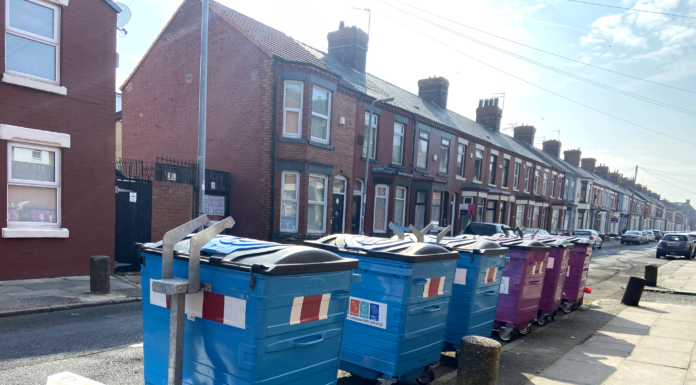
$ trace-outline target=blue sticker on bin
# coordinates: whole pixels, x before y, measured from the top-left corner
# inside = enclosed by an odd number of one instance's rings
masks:
[[[230,236],[218,236],[205,245],[201,250],[206,253],[211,254],[219,253],[230,254],[234,252],[266,248],[276,246],[282,246],[277,243],[260,241],[246,238],[242,238]]]

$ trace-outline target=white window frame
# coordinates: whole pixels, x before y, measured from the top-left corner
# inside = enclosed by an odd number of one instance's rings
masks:
[[[556,175],[552,175],[551,180],[551,186],[550,197],[553,198],[555,191]],[[560,194],[559,193],[559,198],[561,198]]]
[[[404,142],[405,132],[405,125],[401,123],[395,122],[394,125],[394,138],[399,137],[399,139],[401,143],[399,157],[399,162],[394,162],[394,148],[393,146],[392,153],[392,163],[395,164],[399,165],[403,165]],[[402,132],[398,133],[397,130],[397,126],[400,126]]]
[[[382,184],[376,184],[375,187],[375,200],[373,210],[373,233],[386,233],[388,226],[388,213],[389,191],[389,186]],[[376,228],[376,222],[377,210],[376,212],[377,204],[377,199],[384,199],[385,203],[384,218],[384,229],[380,229]],[[378,196],[378,189],[382,187],[386,189],[386,196]]]
[[[299,203],[300,183],[300,172],[295,172],[283,171],[281,179],[281,193],[280,200],[281,204],[280,215],[282,215],[282,202],[291,202],[296,204],[296,213],[295,222],[297,226],[295,230],[283,230],[279,224],[279,231],[285,233],[299,233],[299,217],[300,207]],[[297,179],[296,178],[296,182],[295,199],[288,199],[284,198],[285,179],[287,175],[295,175]]]
[[[316,204],[314,205],[319,205],[323,204],[323,228],[320,230],[309,230],[309,217],[307,220],[307,233],[317,233],[322,234],[326,233],[327,222],[326,218],[327,202],[327,191],[329,187],[328,182],[328,178],[326,175],[318,174],[309,174],[309,178],[314,177],[323,178],[325,182],[324,195],[324,202],[317,201],[313,201],[309,200],[309,195],[308,200],[307,212],[309,215],[309,205]],[[307,186],[309,190],[309,181]]]
[[[457,175],[463,178],[465,178],[466,170],[466,163],[467,145],[461,143],[457,143],[458,147],[457,158]],[[461,173],[459,173],[459,172],[460,160],[461,162]]]
[[[474,175],[473,180],[477,182],[482,182],[483,180],[483,167],[484,151],[479,149],[476,149],[474,155]],[[479,165],[477,169],[476,162],[479,161]],[[481,155],[480,159],[479,157],[479,152]],[[475,175],[478,173],[480,175]]]
[[[428,170],[427,169],[428,164],[429,148],[429,139],[430,133],[425,131],[419,130],[418,133],[418,137],[416,153],[416,167]],[[426,141],[426,151],[424,157],[424,166],[422,167],[419,166],[420,162],[420,147],[421,141]],[[425,138],[421,136],[422,134]]]
[[[514,179],[513,188],[517,190],[519,188],[518,183],[519,185],[519,178],[520,168],[521,164],[516,162],[515,161],[514,174]]]
[[[310,124],[310,136],[311,140],[327,144],[329,143],[330,136],[331,108],[332,99],[332,95],[331,91],[321,87],[314,85],[312,89],[312,95],[315,89],[318,89],[327,93],[328,97],[327,104],[328,102],[328,115],[325,116],[321,114],[314,112],[312,107],[311,115],[324,119],[326,119],[327,123],[326,128],[326,139],[324,139],[312,136],[311,121]]]
[[[449,164],[451,160],[449,154],[450,156],[451,144],[451,139],[443,138],[441,138],[440,160],[438,167],[439,172],[442,173],[449,173]],[[442,156],[442,151],[445,147],[446,148],[447,156],[447,161],[445,164],[445,171],[442,170],[442,161],[444,160]],[[446,146],[445,144],[446,141]]]
[[[548,181],[549,174],[548,172],[544,172],[543,181],[543,189],[542,194],[545,195],[548,193]]]
[[[304,98],[304,82],[296,81],[284,80],[283,99],[283,137],[300,138],[302,137],[302,114]],[[287,89],[286,85],[289,83],[293,83],[301,85],[300,102],[300,108],[296,108],[286,107],[286,95]],[[286,128],[286,111],[295,111],[299,113],[298,118],[298,134],[291,133],[287,133]]]
[[[335,178],[334,176],[334,181],[339,180],[343,182],[344,184],[344,192],[342,193],[333,191],[333,182],[332,185],[332,194],[342,195],[344,196],[343,205],[343,221],[341,225],[341,233],[345,232],[346,206],[346,200],[348,188],[348,182],[346,178],[341,176],[336,176]],[[333,219],[333,215],[332,213],[332,217]],[[333,206],[333,201],[332,204]]]
[[[403,208],[402,213],[402,217],[400,222],[401,226],[405,226],[405,216],[407,207],[406,206],[406,199],[408,191],[405,187],[398,186],[397,188],[396,186],[395,201],[395,210],[394,214],[395,216],[396,214],[396,206],[398,201],[402,201]],[[399,199],[398,195],[398,191],[403,189],[404,193],[404,197]],[[394,219],[395,223],[397,220],[396,215]]]
[[[53,39],[38,35],[16,28],[10,27],[10,0],[5,0],[5,31],[17,36],[56,47],[55,67],[56,80],[53,80],[39,77],[16,71],[5,69],[8,74],[12,74],[49,84],[60,85],[60,40],[61,42],[60,33],[61,7],[51,2],[35,0],[26,0],[26,1],[54,10],[54,26]]]
[[[359,233],[362,234],[364,233],[364,207],[365,201],[364,186],[364,182],[361,178],[356,178],[353,183],[353,196],[357,195],[360,197],[361,207],[359,217]],[[356,191],[355,187],[358,181],[361,185],[361,189],[357,190]]]
[[[376,143],[378,134],[377,129],[379,122],[379,115],[373,113],[372,118],[374,122],[369,122],[370,124],[367,134],[364,138],[363,143],[363,155],[366,159],[366,161],[369,159],[376,159],[376,151],[377,145]],[[371,140],[370,143],[372,145],[373,153],[369,155],[369,148],[365,147],[368,145],[368,137],[374,129],[374,141]],[[370,120],[370,112],[365,110],[365,120]],[[368,125],[364,125],[365,128]]]
[[[524,190],[525,192],[529,192],[529,184],[531,177],[531,167],[527,166],[525,168],[525,183]]]
[[[534,194],[538,194],[538,187],[540,175],[540,171],[538,170],[534,170],[534,174],[533,181],[534,185],[533,186],[533,192]]]

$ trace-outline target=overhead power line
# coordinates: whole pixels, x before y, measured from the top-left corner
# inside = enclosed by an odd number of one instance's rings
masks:
[[[645,169],[653,172],[670,176],[683,177],[692,178],[696,178],[696,175],[690,174],[684,174],[668,172],[665,171],[641,167],[641,169]]]
[[[419,20],[476,43],[518,59],[538,66],[575,79],[581,81],[636,99],[676,111],[691,115],[696,116],[696,111],[676,106],[617,88],[565,71],[525,57],[503,49],[485,42],[471,37],[452,29],[399,8],[391,5],[381,0],[377,0],[379,1]]]
[[[557,93],[514,75],[463,52],[449,45],[403,23],[389,16],[382,12],[375,10],[385,17],[401,25],[405,28],[413,31],[450,49],[468,58],[507,75],[527,84],[568,101],[620,121],[656,134],[680,141],[682,143],[696,145],[696,143],[687,141],[682,138],[679,138],[632,122],[600,110]]]
[[[696,91],[693,91],[641,78],[595,65],[575,59],[538,48],[503,37],[459,22],[436,14],[415,6],[406,3],[400,0],[394,0],[400,3],[408,6],[417,10],[447,21],[464,27],[502,40],[544,53],[550,55],[570,61],[590,67],[598,69],[637,80],[689,93],[696,94]],[[400,9],[393,6],[394,5],[386,4],[396,9]]]
[[[696,19],[696,17],[685,15],[674,14],[652,11],[644,10],[632,8],[621,7],[603,4],[593,3],[583,1],[575,0],[569,0],[567,1],[586,4],[599,6],[613,8],[621,9],[639,12],[644,12],[648,13],[664,15],[669,16]]]
[[[687,192],[691,194],[696,194],[696,191],[694,191],[686,189],[679,185],[673,183],[656,175],[653,173],[643,168],[640,168],[644,171],[649,175],[663,182],[683,191]]]

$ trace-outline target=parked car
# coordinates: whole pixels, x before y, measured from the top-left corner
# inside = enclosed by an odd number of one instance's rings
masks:
[[[573,232],[573,236],[581,238],[586,238],[595,242],[594,248],[602,249],[602,239],[599,234],[596,230],[588,229],[578,229]]]
[[[468,234],[490,236],[497,234],[501,234],[505,235],[505,229],[511,233],[513,232],[513,229],[506,225],[496,223],[478,222],[471,222],[464,231],[464,234]]]
[[[644,230],[646,231],[642,231],[646,234],[648,241],[648,242],[652,242],[655,241],[655,237],[653,232],[649,230]]]
[[[649,230],[654,233],[656,241],[658,241],[662,239],[663,233],[662,234],[661,230]]]
[[[525,228],[521,229],[523,234],[526,235],[531,235],[538,231],[537,235],[549,235],[551,234],[547,231],[542,229],[530,228]]]
[[[648,244],[650,241],[648,231],[643,230],[639,231],[644,235],[645,239],[644,240],[644,244]]]
[[[639,245],[644,243],[644,236],[641,232],[630,230],[632,231],[627,231],[622,235],[621,240],[621,244],[626,244],[630,243],[635,244],[639,244]]]
[[[663,256],[674,255],[683,256],[688,259],[692,259],[694,256],[694,245],[692,239],[689,234],[685,233],[679,234],[666,234],[657,246],[656,258],[659,258]]]

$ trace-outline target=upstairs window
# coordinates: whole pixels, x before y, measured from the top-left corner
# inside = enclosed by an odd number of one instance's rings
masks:
[[[46,2],[34,0],[6,0],[5,62],[6,71],[23,75],[53,83],[58,83],[60,42],[59,33],[60,7]]]
[[[369,139],[369,148],[370,158],[375,159],[376,137],[376,131],[378,123],[378,115],[372,115],[372,120],[371,124],[367,124],[370,119],[370,113],[366,111],[365,116],[365,133],[363,147],[363,157],[367,157],[367,153],[368,137]]]
[[[525,184],[524,190],[527,192],[529,191],[529,186],[531,169],[530,167],[526,167]]]
[[[394,126],[393,151],[392,156],[392,164],[402,165],[403,151],[404,137],[405,129],[403,124],[399,123],[395,123]]]
[[[440,220],[440,216],[442,204],[442,193],[433,191],[432,195],[431,210],[431,222],[436,222],[439,226]]]
[[[325,143],[329,143],[330,114],[331,98],[330,92],[317,87],[313,87],[312,102],[311,139],[317,141]]]
[[[418,153],[417,160],[417,167],[423,169],[427,169],[428,146],[429,142],[429,134],[420,130],[419,135]]]
[[[533,193],[536,194],[538,193],[538,186],[539,182],[540,172],[539,170],[535,170],[535,172],[533,184]]]
[[[8,148],[8,162],[10,166],[8,172],[8,188],[7,215],[8,227],[19,226],[39,226],[60,227],[60,151],[56,148],[35,146],[27,144],[19,144],[9,143]]]
[[[284,88],[284,109],[283,132],[283,136],[301,138],[302,107],[303,83],[299,82],[286,81]]]
[[[449,158],[450,140],[448,139],[442,139],[441,146],[441,152],[440,161],[439,172],[447,174],[448,170]]]
[[[475,170],[474,179],[479,182],[482,181],[482,168],[483,152],[480,150],[476,150],[476,155],[475,164],[474,166]]]
[[[458,145],[457,166],[457,175],[462,176],[460,177],[465,177],[466,152],[466,146],[464,145]]]
[[[502,180],[501,185],[504,187],[508,187],[508,179],[510,160],[508,159],[504,159],[502,175]]]
[[[497,160],[497,155],[491,155],[490,161],[489,178],[489,184],[494,185],[495,185],[496,180]]]
[[[556,177],[554,174],[551,178],[551,187],[550,196],[553,197],[555,192],[555,189]],[[559,197],[560,199],[560,195],[559,193]]]
[[[519,179],[520,167],[520,163],[515,163],[514,170],[514,175],[513,188],[518,189],[519,189]]]
[[[548,190],[547,191],[548,185],[548,179],[549,173],[547,172],[545,172],[543,178],[543,187],[542,194],[545,195],[547,194]]]

